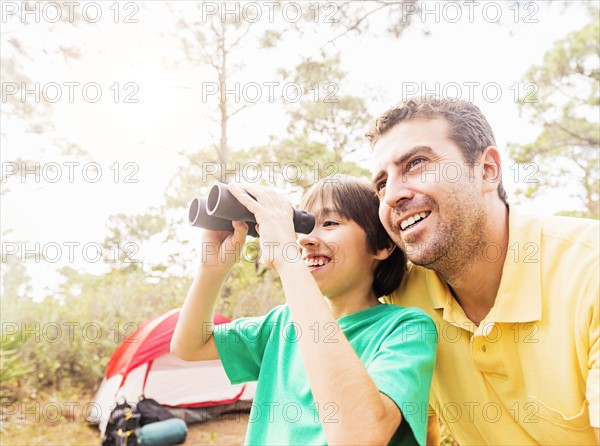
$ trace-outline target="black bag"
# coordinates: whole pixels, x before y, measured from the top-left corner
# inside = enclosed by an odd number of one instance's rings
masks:
[[[142,395],[136,406],[136,410],[140,417],[140,426],[159,421],[163,421],[167,419],[174,418],[174,416],[155,400],[151,398],[146,398]]]
[[[102,446],[137,446],[136,430],[140,428],[140,414],[135,412],[135,408],[126,402],[123,402],[115,407],[111,412],[102,442]]]

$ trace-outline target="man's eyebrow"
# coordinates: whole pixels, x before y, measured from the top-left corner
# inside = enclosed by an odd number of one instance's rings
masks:
[[[372,179],[371,181],[372,185],[376,185],[382,177],[386,174],[384,170],[380,170]]]
[[[428,154],[431,155],[435,155],[436,153],[432,147],[425,145],[418,145],[413,147],[407,152],[398,158],[393,161],[394,166],[400,166],[404,164],[411,158],[418,153]],[[386,173],[384,170],[380,170],[373,178],[371,182],[375,185]]]

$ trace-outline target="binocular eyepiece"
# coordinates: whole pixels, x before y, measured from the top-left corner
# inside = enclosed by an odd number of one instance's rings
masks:
[[[253,214],[244,206],[230,193],[225,184],[217,183],[210,189],[207,199],[201,198],[194,198],[189,208],[189,223],[193,226],[212,230],[233,232],[233,227],[231,221],[245,221],[248,225],[248,235],[255,237],[259,236],[256,230],[256,220]],[[293,209],[293,216],[294,228],[296,232],[307,234],[313,230],[315,223],[315,217],[311,214],[305,211]]]

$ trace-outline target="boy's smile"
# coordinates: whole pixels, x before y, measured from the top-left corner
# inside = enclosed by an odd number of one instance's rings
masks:
[[[321,267],[328,264],[331,260],[331,258],[323,255],[313,255],[311,254],[304,258],[304,262],[309,268],[312,271]]]
[[[324,296],[332,298],[344,295],[369,293],[372,285],[374,269],[378,261],[368,249],[366,233],[356,222],[342,217],[335,212],[331,203],[325,203],[321,209],[312,210],[317,216],[315,227],[310,234],[299,236],[298,241],[301,248],[303,262],[309,269]]]

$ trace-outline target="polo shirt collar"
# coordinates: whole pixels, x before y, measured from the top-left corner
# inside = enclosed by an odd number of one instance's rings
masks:
[[[529,216],[523,216],[511,208],[509,212],[509,238],[505,262],[503,267],[501,280],[495,303],[489,314],[485,319],[492,322],[530,322],[540,320],[542,312],[541,277],[541,236],[542,226],[541,219]]]
[[[428,293],[430,297],[433,309],[442,309],[450,305],[451,300],[453,297],[447,284],[443,278],[434,271],[429,269],[425,269],[425,277]]]
[[[499,288],[494,305],[484,320],[488,322],[530,322],[540,320],[542,312],[541,279],[541,233],[542,225],[540,219],[521,215],[512,207],[509,211],[509,240]],[[443,309],[443,318],[450,322],[462,324],[469,321],[459,304],[452,295],[446,282],[435,272],[431,270],[426,270],[426,282],[433,309]]]
[[[477,328],[475,324],[468,319],[462,308],[458,303],[452,294],[448,285],[444,279],[433,270],[426,270],[426,284],[433,308],[437,310],[442,310],[442,318],[446,321],[458,327],[474,332]]]

